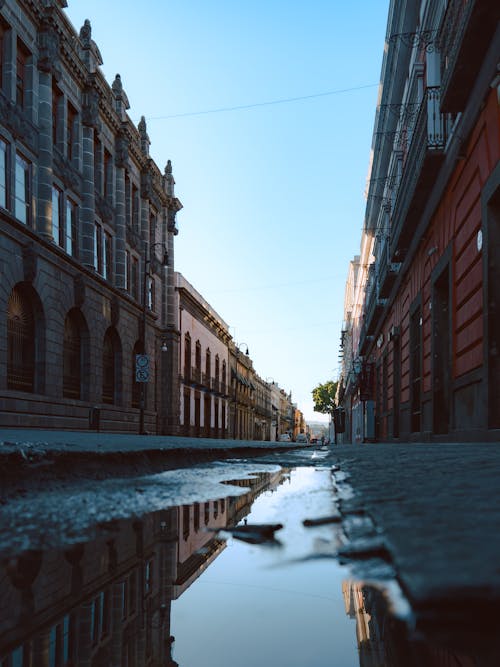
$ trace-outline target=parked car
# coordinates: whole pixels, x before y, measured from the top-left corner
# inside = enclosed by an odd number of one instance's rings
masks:
[[[291,438],[289,434],[287,433],[283,433],[279,435],[279,442],[291,442]]]
[[[300,433],[296,435],[295,442],[298,444],[309,444],[307,437],[308,436],[304,433]]]

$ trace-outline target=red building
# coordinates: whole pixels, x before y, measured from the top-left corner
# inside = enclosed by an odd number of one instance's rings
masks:
[[[373,144],[373,156],[364,229],[366,253],[361,259],[366,275],[362,316],[358,323],[360,343],[351,360],[343,359],[346,370],[355,358],[362,361],[362,369],[343,402],[365,390],[365,401],[374,401],[374,433],[377,440],[498,440],[500,429],[500,246],[500,5],[490,0],[409,3],[397,0],[391,2]],[[374,368],[374,380],[367,394],[361,378]]]

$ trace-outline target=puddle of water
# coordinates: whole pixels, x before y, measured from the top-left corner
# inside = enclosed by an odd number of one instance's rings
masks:
[[[173,602],[171,631],[175,639],[173,658],[182,666],[208,665],[248,667],[258,664],[267,665],[307,666],[337,664],[347,667],[359,665],[354,622],[346,613],[342,585],[348,573],[335,561],[339,527],[330,525],[304,529],[303,520],[331,513],[335,510],[330,470],[303,468],[291,471],[290,478],[274,491],[264,493],[255,501],[247,518],[248,523],[283,523],[283,528],[274,534],[282,546],[252,545],[231,537],[227,542],[226,548],[208,570]]]
[[[88,517],[80,506],[82,530],[97,515],[107,519],[92,528],[93,540],[68,540],[65,545],[42,547],[43,539],[25,551],[0,550],[0,667],[154,667],[158,665],[188,667],[275,665],[322,667],[333,665],[340,667],[444,667],[500,664],[491,650],[483,663],[474,656],[481,644],[481,634],[471,651],[456,651],[433,641],[432,645],[391,612],[385,595],[377,588],[352,579],[346,567],[339,564],[336,554],[346,544],[341,523],[333,521],[305,528],[303,521],[336,516],[339,496],[351,498],[344,479],[328,467],[284,469],[236,464],[204,467],[134,480],[125,518],[121,483],[103,486],[105,493],[95,498]],[[49,533],[64,535],[51,513]],[[243,526],[243,531],[257,525],[253,534],[232,532],[232,527]],[[43,517],[33,510],[28,519],[29,526]],[[443,619],[453,646],[453,625]],[[263,534],[261,526],[271,524],[277,529]],[[122,510],[105,511],[110,501]],[[170,503],[176,492],[183,505]],[[396,590],[393,601],[399,594],[394,580],[387,585]],[[409,612],[400,598],[399,611]],[[137,512],[149,504],[151,512]],[[22,521],[18,519],[17,529],[22,532]]]

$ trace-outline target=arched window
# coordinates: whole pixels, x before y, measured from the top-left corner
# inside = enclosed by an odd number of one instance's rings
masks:
[[[65,319],[63,349],[63,396],[67,398],[81,399],[82,361],[81,335],[79,323],[75,311],[70,311]]]
[[[136,408],[140,408],[140,398],[141,388],[140,383],[136,381],[136,355],[143,353],[143,347],[141,341],[137,341],[133,348],[132,357],[132,380],[131,403],[131,407]]]
[[[222,393],[225,393],[226,389],[226,384],[227,376],[226,378],[227,373],[226,368],[226,362],[227,361],[223,360],[222,369]]]
[[[199,340],[197,340],[195,346],[195,366],[197,370],[201,370],[201,345]]]
[[[12,292],[8,302],[7,317],[7,326],[8,330],[7,343],[7,385],[9,389],[30,392],[34,392],[35,366],[35,321],[33,307],[30,299],[22,290],[16,287]]]
[[[119,391],[119,374],[121,366],[120,351],[120,341],[117,333],[114,328],[109,328],[106,332],[103,343],[102,370],[102,403],[114,404],[118,402],[117,400]]]
[[[210,387],[211,371],[211,353],[209,348],[206,349],[205,370],[205,375],[204,384],[208,387]]]

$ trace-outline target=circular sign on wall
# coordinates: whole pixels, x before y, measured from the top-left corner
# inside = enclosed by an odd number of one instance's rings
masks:
[[[481,251],[483,242],[483,237],[482,230],[480,229],[477,234],[477,247],[478,251]]]

